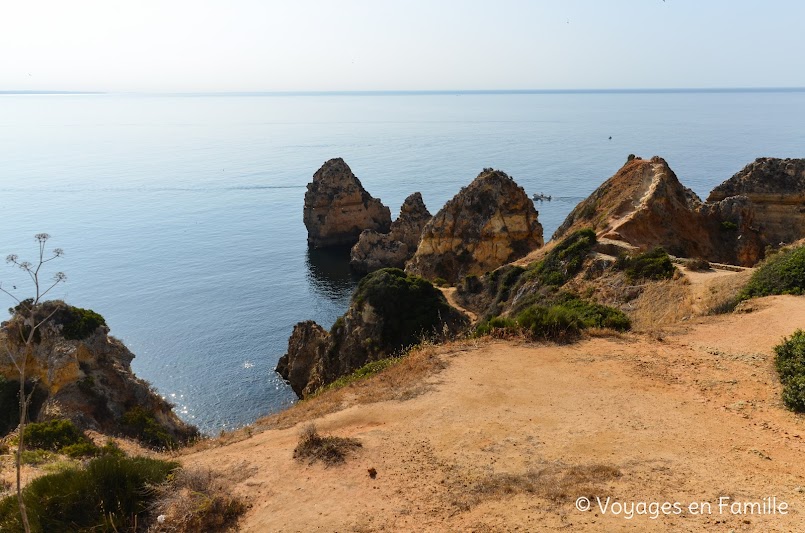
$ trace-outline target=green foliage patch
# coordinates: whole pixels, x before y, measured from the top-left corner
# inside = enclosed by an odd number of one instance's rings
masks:
[[[775,346],[775,364],[783,386],[783,401],[788,408],[798,412],[805,412],[805,330],[796,330],[790,338],[785,338],[781,344]]]
[[[799,295],[805,293],[805,247],[799,247],[780,251],[769,257],[757,267],[750,280],[740,295],[741,299],[781,294],[790,294]]]
[[[624,271],[628,279],[633,282],[643,279],[654,280],[658,280],[669,279],[673,277],[675,268],[667,252],[661,247],[657,247],[647,252],[630,255],[623,255],[618,258],[615,265],[616,269]]]
[[[95,532],[134,531],[136,523],[141,523],[154,494],[148,487],[163,483],[171,472],[178,467],[178,463],[145,458],[124,458],[110,455],[91,460],[85,467],[68,467],[64,471],[39,477],[25,487],[23,495],[32,529],[36,533],[56,531]],[[0,531],[23,531],[16,496],[9,496],[0,501]]]
[[[369,377],[375,375],[396,364],[401,360],[401,357],[390,357],[374,361],[368,363],[349,374],[342,376],[333,382],[326,385],[316,390],[313,396],[316,396],[326,391],[340,388],[352,383]]]
[[[441,292],[427,280],[418,276],[408,275],[400,269],[386,268],[373,272],[361,280],[352,299],[359,305],[364,302],[368,302],[382,319],[382,337],[379,341],[384,349],[393,349],[418,343],[423,335],[436,332],[441,321],[451,316],[452,310]]]
[[[140,406],[136,406],[126,412],[121,419],[121,422],[125,431],[128,435],[153,448],[158,449],[173,449],[177,447],[178,443],[176,439],[157,421],[153,413]]]
[[[586,258],[597,242],[595,232],[591,229],[583,229],[573,233],[563,240],[547,254],[545,258],[532,268],[529,277],[536,277],[543,285],[562,286],[580,271]]]

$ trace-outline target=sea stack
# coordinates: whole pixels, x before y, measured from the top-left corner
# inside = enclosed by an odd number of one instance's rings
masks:
[[[308,232],[308,245],[317,248],[340,246],[351,246],[356,244],[362,231],[369,229],[384,233],[389,233],[391,222],[390,210],[378,199],[372,197],[365,189],[346,163],[340,157],[328,161],[314,174],[312,182],[308,184],[305,196],[303,219]]]
[[[558,240],[579,229],[592,228],[600,240],[615,245],[622,243],[645,250],[661,246],[674,256],[700,258],[715,262],[751,266],[763,257],[765,243],[755,224],[756,213],[753,204],[744,196],[729,196],[720,201],[704,202],[691,190],[683,186],[664,159],[657,156],[647,160],[629,155],[627,163],[575,208],[553,235],[553,240]]]
[[[543,245],[543,229],[538,220],[538,214],[532,202],[523,189],[513,179],[503,172],[485,168],[471,183],[450,200],[425,226],[417,251],[406,267],[406,271],[431,279],[442,278],[453,284],[465,276],[482,274],[522,257]]]
[[[361,234],[358,242],[351,250],[350,266],[358,272],[371,272],[384,267],[404,268],[405,264],[415,253],[423,230],[432,217],[424,203],[421,193],[416,192],[407,197],[400,209],[400,215],[391,225],[389,234],[383,234],[373,230],[364,230]]]

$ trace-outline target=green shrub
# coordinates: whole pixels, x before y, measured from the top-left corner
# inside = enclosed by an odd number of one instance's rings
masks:
[[[145,458],[125,458],[106,456],[91,460],[85,467],[72,467],[60,472],[39,477],[25,487],[23,494],[32,530],[36,532],[66,531],[89,532],[133,531],[136,524],[141,524],[155,493],[148,487],[164,482],[171,471],[179,467],[178,463]],[[16,496],[9,496],[0,501],[0,531],[22,531]]]
[[[25,439],[25,445],[30,448],[34,448],[56,452],[60,451],[66,447],[89,443],[88,439],[70,420],[62,419],[57,419],[39,423],[31,423],[26,425],[24,433]]]
[[[797,330],[788,338],[784,338],[782,343],[774,347],[775,355],[775,364],[784,388],[783,393],[783,400],[786,406],[797,412],[805,412],[805,331]]]
[[[781,251],[768,258],[758,266],[747,285],[741,293],[741,299],[779,294],[802,294],[805,290],[805,246]]]
[[[382,319],[382,339],[377,339],[383,349],[396,349],[401,346],[407,346],[418,343],[422,336],[439,331],[440,323],[452,315],[452,310],[441,292],[428,281],[421,277],[409,275],[400,269],[388,268],[375,271],[361,280],[352,299],[359,305],[364,302],[368,302]]]
[[[701,258],[695,258],[686,262],[685,265],[686,268],[691,271],[707,271],[711,269],[710,263],[706,260]]]
[[[642,279],[659,280],[672,278],[675,268],[670,259],[670,257],[662,247],[657,247],[652,250],[647,252],[633,255],[623,255],[618,258],[615,267],[619,270],[624,271],[627,277],[633,282]]]
[[[491,334],[496,330],[500,331],[513,330],[519,329],[516,320],[506,317],[496,316],[488,320],[480,322],[475,329],[475,335],[477,337]]]
[[[533,337],[561,341],[567,341],[578,337],[584,326],[578,315],[566,307],[555,305],[548,307],[535,305],[526,309],[517,316],[518,325],[529,332]]]
[[[552,249],[543,260],[538,263],[532,270],[528,277],[535,277],[544,285],[560,286],[567,282],[580,271],[586,258],[597,242],[595,232],[591,229],[584,229],[575,232],[563,240]]]
[[[631,329],[631,323],[628,317],[620,310],[593,302],[580,299],[573,295],[564,294],[559,300],[559,305],[575,313],[585,328],[604,328],[613,329],[619,331],[625,331]]]
[[[790,409],[797,412],[805,412],[805,375],[797,375],[786,382],[783,389],[782,398],[785,405]]]
[[[70,306],[68,306],[70,311],[68,316],[64,318],[62,333],[66,340],[83,340],[96,331],[98,327],[106,325],[105,319],[99,314],[91,310]]]
[[[722,221],[720,225],[720,229],[723,231],[735,231],[738,229],[738,225],[734,222],[730,221]]]
[[[178,443],[175,437],[170,434],[167,429],[160,425],[153,414],[140,406],[136,406],[124,413],[121,421],[125,431],[128,435],[153,448],[160,449],[173,449],[177,447]]]
[[[63,337],[68,340],[83,340],[96,331],[98,327],[106,325],[105,319],[99,314],[91,310],[71,306],[60,300],[45,301],[38,305],[34,311],[34,319],[40,322],[44,320],[54,325],[61,326]],[[9,310],[17,320],[13,320],[8,329],[14,339],[25,339],[29,331],[28,326],[23,326],[19,314],[24,311],[33,303],[33,299],[27,299],[17,306]],[[41,340],[41,330],[36,330],[33,341],[38,344]]]
[[[436,277],[433,281],[433,285],[440,287],[447,287],[451,284],[445,279],[441,277]]]

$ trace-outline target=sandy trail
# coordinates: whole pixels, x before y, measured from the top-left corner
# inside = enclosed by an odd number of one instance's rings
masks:
[[[316,420],[320,432],[359,438],[364,447],[344,465],[328,468],[296,462],[292,456],[299,428],[263,431],[246,440],[183,457],[184,463],[205,465],[227,473],[253,506],[240,525],[243,531],[528,531],[563,529],[569,531],[805,531],[805,425],[802,418],[785,410],[780,401],[780,385],[774,371],[772,347],[805,323],[805,298],[785,296],[760,299],[755,312],[697,319],[660,343],[637,335],[591,338],[569,347],[496,341],[468,351],[444,352],[449,367],[430,377],[431,390],[412,399],[355,406]],[[613,466],[621,476],[593,480],[594,490],[570,484],[565,495],[550,499],[539,493],[517,492],[489,497],[477,488],[503,472],[516,476],[546,468],[563,469],[594,464]],[[597,495],[623,502],[680,502],[684,512],[652,519],[642,514],[631,519],[594,509],[583,513],[573,507],[577,497]],[[788,503],[788,515],[735,515],[717,505],[720,496],[756,503],[769,496]],[[698,501],[710,503],[711,512],[690,512],[688,504]],[[367,475],[369,466],[378,470],[376,480]]]

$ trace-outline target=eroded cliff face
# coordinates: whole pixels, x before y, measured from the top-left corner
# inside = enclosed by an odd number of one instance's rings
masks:
[[[383,234],[373,230],[363,230],[357,243],[351,250],[350,266],[360,272],[371,272],[385,267],[404,268],[405,264],[416,252],[423,229],[432,216],[425,205],[420,192],[415,192],[406,199],[401,207],[399,217],[392,223],[388,234]]]
[[[553,239],[558,240],[578,229],[593,228],[600,239],[625,242],[643,249],[661,246],[673,255],[702,258],[712,261],[750,266],[763,257],[765,242],[756,224],[756,212],[751,202],[745,196],[735,196],[716,202],[703,203],[692,191],[681,184],[664,159],[657,157],[647,160],[632,156],[622,168],[575,208],[553,235]]]
[[[758,158],[712,191],[708,197],[708,202],[718,202],[733,197],[741,196],[747,198],[753,206],[755,213],[755,223],[768,244],[791,243],[805,237],[805,159]]]
[[[313,321],[300,322],[295,327],[289,341],[287,353],[279,360],[276,370],[291,386],[295,393],[303,399],[321,387],[355,371],[370,362],[398,354],[407,347],[417,343],[423,338],[445,338],[453,335],[468,325],[468,318],[448,304],[441,292],[424,279],[408,275],[398,269],[382,269],[370,274],[361,281],[352,298],[350,307],[328,332]]]
[[[485,169],[469,186],[465,187],[442,208],[424,227],[418,249],[406,267],[407,271],[430,279],[441,278],[454,283],[466,276],[480,274],[522,257],[531,251],[543,245],[543,231],[534,205],[523,189],[516,184],[512,178],[500,171]]]
[[[346,163],[340,158],[328,160],[314,175],[312,182],[308,184],[304,204],[303,220],[308,232],[308,244],[314,247],[351,246],[356,243],[362,231],[369,229],[384,233],[389,231],[391,223],[390,210],[378,199],[373,198],[365,189]]]
[[[179,443],[198,434],[196,429],[184,423],[175,415],[170,404],[152,390],[148,383],[134,376],[130,365],[135,355],[120,341],[109,335],[109,330],[104,324],[78,335],[67,334],[64,324],[54,319],[74,309],[59,301],[42,303],[43,316],[47,316],[57,306],[67,310],[48,321],[39,329],[40,334],[26,363],[26,382],[35,381],[45,398],[39,412],[40,417],[67,417],[83,427],[111,434],[129,433],[122,421],[126,414],[137,407],[150,414],[160,426]],[[0,341],[20,363],[25,357],[25,348],[19,340],[19,318],[15,317],[0,328]],[[0,375],[9,381],[19,381],[19,371],[4,347],[0,355]]]

